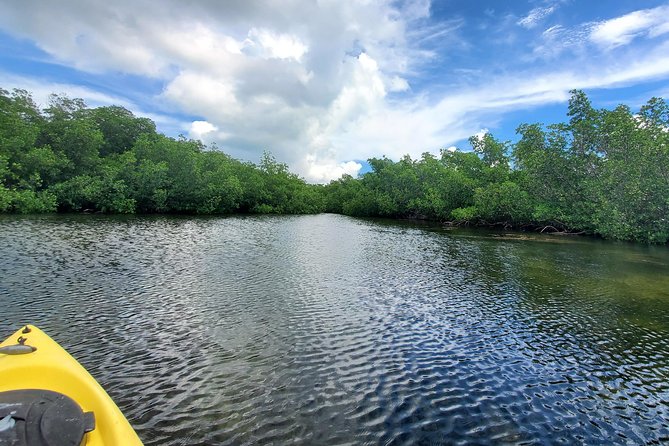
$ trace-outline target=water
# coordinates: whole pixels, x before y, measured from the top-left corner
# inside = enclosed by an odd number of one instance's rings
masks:
[[[0,217],[0,337],[5,338],[23,323],[35,322],[70,351],[107,389],[147,445],[342,444],[659,444],[669,442],[669,252],[666,247],[644,247],[583,239],[446,230],[437,227],[359,220],[333,215],[320,216],[201,218],[73,216]]]

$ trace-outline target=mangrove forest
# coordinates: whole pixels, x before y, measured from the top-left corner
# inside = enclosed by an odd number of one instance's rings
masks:
[[[309,184],[266,151],[258,164],[236,160],[219,149],[185,137],[172,138],[157,132],[155,123],[120,106],[88,107],[83,100],[53,94],[47,106],[41,109],[26,90],[0,90],[0,212],[15,213],[74,212],[219,214],[249,213],[299,214],[329,212],[354,216],[433,220],[455,225],[483,226],[568,234],[587,234],[613,239],[665,244],[669,239],[669,106],[663,98],[652,98],[636,112],[623,104],[612,110],[594,108],[584,91],[572,90],[565,122],[552,124],[522,124],[517,127],[517,142],[499,141],[491,133],[469,139],[472,151],[442,150],[439,155],[425,152],[418,160],[408,156],[396,161],[384,157],[368,159],[371,170],[355,178],[347,175],[326,185]]]

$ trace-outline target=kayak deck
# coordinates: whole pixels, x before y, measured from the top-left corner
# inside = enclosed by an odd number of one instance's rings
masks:
[[[85,446],[126,445],[142,445],[141,441],[120,410],[101,386],[83,367],[58,344],[38,328],[28,325],[29,332],[23,327],[0,344],[0,348],[21,345],[19,338],[24,338],[23,346],[35,347],[34,351],[21,354],[0,354],[0,392],[24,389],[44,389],[67,395],[79,405],[83,411],[95,413],[95,429],[87,434]],[[4,351],[12,352],[11,348]]]

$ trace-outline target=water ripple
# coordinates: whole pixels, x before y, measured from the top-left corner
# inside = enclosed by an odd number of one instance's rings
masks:
[[[527,240],[371,221],[324,215],[307,217],[188,218],[76,216],[0,217],[0,303],[3,307],[0,329],[8,334],[25,321],[40,325],[82,362],[113,396],[147,445],[364,444],[659,444],[669,442],[669,256],[665,251],[580,240],[552,244],[545,236]]]

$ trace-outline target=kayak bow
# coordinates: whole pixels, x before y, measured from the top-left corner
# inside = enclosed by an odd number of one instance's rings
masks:
[[[33,326],[25,326],[0,344],[0,444],[48,446],[73,445],[97,446],[122,445],[133,446],[142,444],[136,433],[114,402],[94,378],[71,356],[45,333]]]

